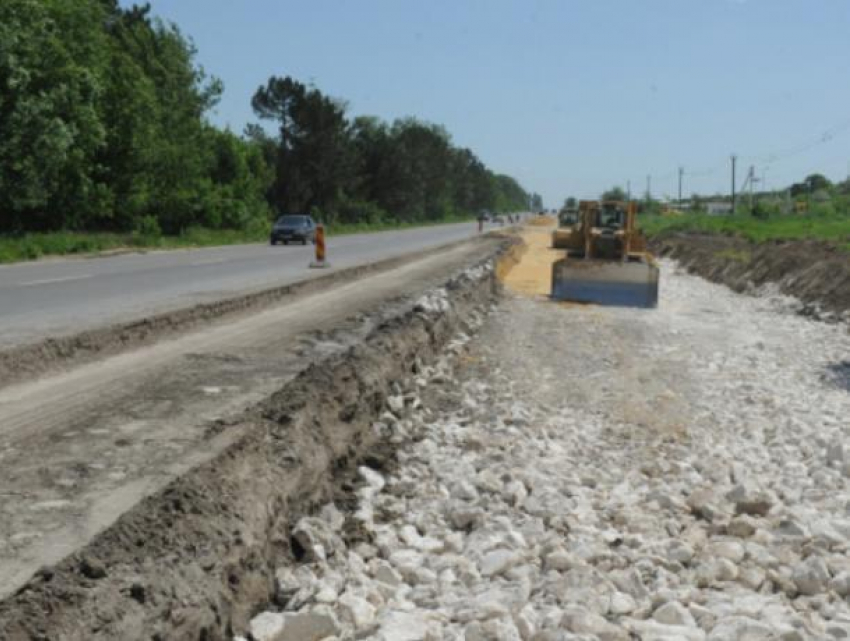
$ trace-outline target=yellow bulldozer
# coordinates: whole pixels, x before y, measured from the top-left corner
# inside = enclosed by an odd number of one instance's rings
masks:
[[[570,245],[570,237],[575,226],[579,223],[580,217],[580,210],[575,208],[568,208],[564,207],[559,213],[558,218],[558,227],[553,233],[553,239],[552,246],[557,249],[567,249]]]
[[[659,270],[647,248],[645,238],[636,226],[636,204],[616,201],[580,201],[577,219],[560,226],[553,234],[553,247],[566,250],[566,256],[553,264],[551,295],[553,299],[614,306],[657,307]]]

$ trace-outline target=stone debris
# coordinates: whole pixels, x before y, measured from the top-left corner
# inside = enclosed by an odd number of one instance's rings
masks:
[[[444,358],[397,385],[377,430],[398,446],[396,465],[380,469],[360,468],[353,515],[368,539],[346,547],[340,534],[347,517],[332,505],[298,522],[292,536],[304,554],[297,565],[277,571],[277,601],[283,611],[263,613],[250,622],[250,639],[368,639],[382,641],[693,641],[850,639],[850,489],[845,469],[850,461],[850,393],[825,381],[824,369],[850,352],[850,338],[842,326],[817,324],[766,298],[748,298],[675,271],[665,262],[661,308],[651,311],[573,308],[508,297],[486,319],[476,316],[452,342]],[[424,314],[440,309],[439,295],[419,302]]]

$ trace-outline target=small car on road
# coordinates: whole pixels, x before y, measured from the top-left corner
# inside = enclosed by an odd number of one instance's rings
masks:
[[[300,242],[303,246],[310,242],[315,243],[316,229],[316,224],[310,216],[306,215],[295,215],[287,214],[281,216],[275,221],[270,234],[270,245],[276,245],[279,241],[285,245],[291,242]]]

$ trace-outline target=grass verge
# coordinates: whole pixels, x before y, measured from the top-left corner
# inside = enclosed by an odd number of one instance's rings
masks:
[[[712,216],[697,214],[687,214],[680,216],[647,216],[640,219],[640,226],[649,237],[668,232],[688,232],[736,236],[745,238],[755,243],[762,243],[777,240],[819,240],[834,244],[850,252],[850,215],[779,215],[766,218],[757,218],[747,215],[721,216]]]
[[[268,230],[217,230],[201,228],[191,228],[178,236],[148,235],[137,233],[52,232],[24,234],[17,236],[0,236],[0,264],[32,260],[47,256],[90,254],[124,250],[193,248],[261,242],[268,242]],[[329,236],[374,232],[432,226],[460,222],[473,223],[471,218],[454,217],[438,221],[403,223],[386,222],[330,225],[327,231]]]

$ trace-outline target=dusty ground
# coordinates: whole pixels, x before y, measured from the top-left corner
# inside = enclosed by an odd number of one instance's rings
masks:
[[[850,338],[844,326],[819,323],[797,315],[798,303],[783,297],[747,297],[689,275],[664,260],[659,309],[642,310],[555,305],[534,290],[532,274],[546,262],[530,253],[507,283],[519,286],[491,313],[475,337],[460,335],[444,358],[402,388],[377,427],[399,446],[398,466],[380,473],[364,467],[355,511],[364,534],[360,543],[344,541],[332,506],[295,528],[305,552],[300,566],[278,571],[279,608],[259,615],[245,632],[257,639],[493,640],[785,641],[850,638]]]
[[[362,340],[406,299],[446,279],[450,274],[492,252],[496,241],[490,240],[457,247],[383,273],[287,302],[257,314],[36,381],[0,389],[0,598],[9,595],[41,567],[53,564],[80,547],[140,501],[191,468],[210,459],[242,436],[242,426],[232,424],[245,409],[260,402],[313,362],[341,352]]]

